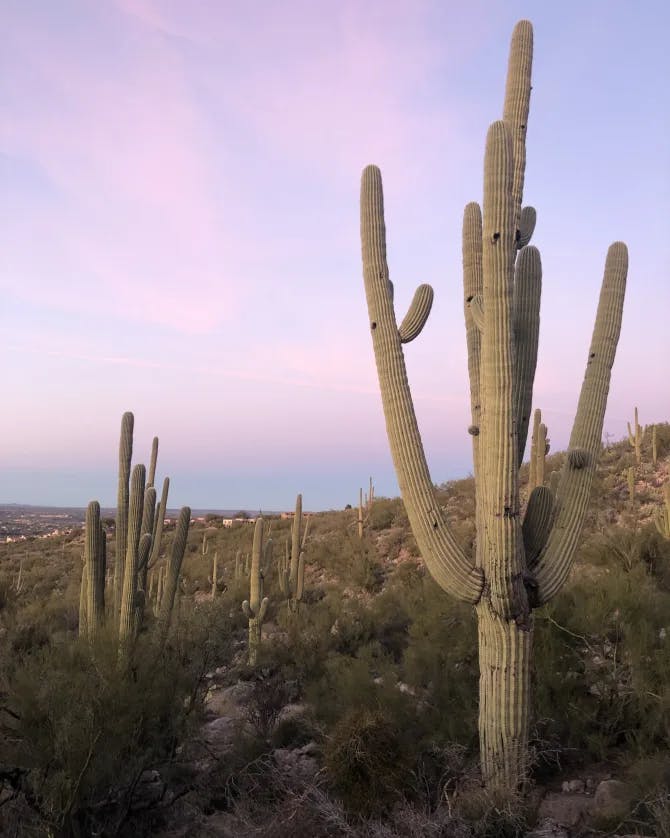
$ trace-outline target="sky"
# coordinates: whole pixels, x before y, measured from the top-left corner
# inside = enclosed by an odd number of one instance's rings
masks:
[[[380,166],[384,180],[389,265],[399,320],[419,283],[433,284],[436,303],[421,337],[405,348],[409,376],[432,477],[436,483],[470,474],[469,401],[461,277],[461,223],[464,204],[481,198],[485,130],[501,114],[509,40],[515,21],[528,17],[534,24],[535,51],[524,200],[539,211],[533,243],[541,250],[544,277],[534,406],[542,408],[554,451],[566,446],[581,384],[607,248],[613,240],[626,240],[630,254],[627,299],[603,432],[621,439],[637,404],[642,424],[670,420],[670,328],[670,93],[670,5],[662,0],[565,0],[561,4],[535,0],[188,0],[4,0],[0,5],[0,328],[4,404],[0,414],[0,502],[66,505],[115,504],[120,416],[129,409],[135,414],[135,461],[147,461],[153,435],[160,438],[158,477],[171,476],[170,507],[290,509],[300,491],[307,509],[342,508],[373,477],[377,496],[398,494],[385,431],[368,326],[360,257],[359,206],[360,172],[370,162]]]

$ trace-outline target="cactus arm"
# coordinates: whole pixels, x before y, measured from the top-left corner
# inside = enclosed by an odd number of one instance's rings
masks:
[[[533,386],[537,361],[539,334],[542,266],[539,251],[534,246],[527,246],[520,251],[516,260],[513,299],[513,327],[515,364],[514,395],[518,440],[518,466],[522,462],[526,446],[532,402]]]
[[[303,550],[301,551],[299,561],[297,581],[297,585],[295,593],[295,599],[300,602],[303,598],[304,588],[305,555]]]
[[[261,582],[260,569],[261,557],[263,550],[263,519],[259,516],[256,520],[254,531],[252,551],[252,560],[250,578],[250,592],[249,603],[252,613],[258,616],[261,600]]]
[[[115,524],[116,536],[116,545],[114,579],[114,610],[116,615],[120,614],[127,546],[129,487],[132,455],[134,420],[133,412],[125,412],[122,417],[119,450],[119,468],[117,498],[117,512]]]
[[[291,544],[290,577],[291,589],[294,590],[298,569],[302,519],[302,495],[298,494],[296,500],[295,512],[292,524]]]
[[[408,343],[415,339],[421,332],[427,320],[431,310],[434,297],[433,289],[430,285],[422,284],[416,288],[415,294],[406,315],[399,328],[399,334],[401,343]],[[372,494],[372,484],[371,488],[370,497]]]
[[[88,636],[88,622],[87,618],[88,600],[88,571],[85,559],[82,564],[82,572],[80,588],[79,610],[78,621],[78,629],[79,637],[83,638]]]
[[[161,497],[154,518],[154,529],[152,543],[152,550],[149,560],[148,567],[151,568],[155,565],[160,555],[161,543],[167,506],[167,502],[169,490],[169,477],[164,477]]]
[[[531,206],[525,206],[521,211],[519,231],[519,237],[516,248],[521,249],[529,244],[535,229],[537,217],[535,208]]]
[[[551,532],[554,504],[554,497],[550,488],[538,484],[531,492],[522,526],[522,532],[527,566],[532,569]]]
[[[508,126],[512,141],[513,169],[511,188],[513,207],[514,228],[517,232],[514,241],[521,241],[521,228],[522,204],[526,158],[526,150],[525,145],[527,130],[531,88],[531,75],[533,51],[533,31],[531,23],[526,20],[521,20],[515,25],[512,36],[508,66],[503,113],[503,119]]]
[[[361,190],[361,224],[363,269],[370,324],[388,436],[397,476],[411,527],[429,570],[440,586],[462,600],[476,602],[480,598],[483,585],[482,573],[467,558],[453,537],[437,501],[427,465],[418,429],[406,373],[404,358],[388,284],[381,173],[376,166],[368,166],[363,172]]]
[[[462,232],[462,247],[464,306],[470,389],[471,423],[469,430],[472,437],[473,469],[475,481],[475,505],[476,531],[482,533],[481,523],[484,504],[480,460],[480,445],[479,434],[481,421],[481,333],[484,327],[482,241],[482,219],[480,205],[472,201],[464,209]],[[476,542],[475,564],[480,568],[482,563],[483,538],[478,538]]]
[[[135,634],[135,594],[137,590],[139,563],[139,544],[141,533],[141,525],[146,473],[144,465],[139,464],[134,467],[131,478],[128,524],[128,534],[119,630],[119,641],[122,646],[131,641]]]
[[[86,566],[87,590],[86,621],[88,638],[92,641],[104,622],[105,608],[104,590],[105,584],[105,554],[103,541],[105,537],[100,518],[100,507],[98,501],[93,501],[88,504],[85,523],[85,547],[84,558]]]
[[[487,137],[484,168],[483,245],[484,306],[485,318],[481,349],[482,405],[481,449],[483,453],[482,464],[486,485],[484,492],[484,566],[490,589],[490,601],[493,611],[503,619],[525,618],[529,610],[523,579],[522,556],[518,541],[520,536],[516,420],[514,412],[514,367],[512,326],[514,257],[515,253],[513,205],[510,187],[513,168],[512,146],[509,129],[505,122],[499,120],[490,126]]]
[[[150,463],[147,478],[147,488],[154,486],[157,461],[158,449],[159,441],[158,437],[154,437],[152,441],[152,448],[150,458]]]
[[[180,573],[187,542],[191,511],[190,507],[182,507],[177,522],[175,534],[170,554],[165,570],[161,592],[161,600],[158,619],[161,626],[161,633],[163,640],[167,636],[178,586]]]
[[[660,534],[666,539],[670,539],[670,481],[664,485],[664,508],[660,510],[655,517],[655,524]]]
[[[559,591],[569,574],[584,518],[600,444],[610,378],[620,332],[628,266],[628,252],[625,244],[617,242],[609,246],[587,366],[569,443],[569,450],[558,487],[556,502],[557,513],[551,535],[538,559],[535,573],[537,605],[546,603]]]

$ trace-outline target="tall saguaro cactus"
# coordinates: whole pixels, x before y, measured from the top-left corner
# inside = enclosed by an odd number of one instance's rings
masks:
[[[541,420],[541,411],[537,408],[534,413],[534,419],[533,430],[531,438],[531,451],[529,467],[529,491],[532,491],[535,487],[544,485],[546,456],[549,452],[550,446],[547,436],[547,426]]]
[[[248,620],[249,627],[248,642],[248,660],[250,665],[255,666],[261,641],[261,627],[266,615],[269,602],[268,598],[263,596],[263,578],[261,570],[261,557],[263,553],[263,533],[264,525],[263,518],[259,516],[256,520],[255,525],[252,550],[252,558],[250,572],[250,598],[242,603],[242,609]]]
[[[125,412],[122,417],[119,451],[119,468],[117,502],[116,531],[116,548],[114,578],[114,607],[116,615],[120,614],[122,592],[124,581],[125,563],[127,544],[129,492],[129,486],[132,456],[134,417],[133,412]]]
[[[85,543],[84,558],[86,570],[86,615],[85,622],[89,640],[93,640],[104,622],[105,616],[106,539],[105,533],[102,527],[100,515],[100,507],[98,501],[93,501],[88,504],[85,522]]]
[[[430,313],[433,296],[431,286],[419,285],[406,317],[398,327],[386,256],[386,239],[381,172],[372,165],[363,171],[361,191],[361,224],[363,271],[371,332],[391,453],[411,527],[429,571],[446,592],[475,606],[478,619],[480,672],[479,709],[480,752],[484,780],[492,788],[516,789],[525,777],[529,714],[530,667],[533,629],[532,610],[553,598],[569,575],[586,508],[600,442],[610,376],[620,329],[627,272],[627,247],[618,241],[609,248],[591,345],[566,459],[555,496],[546,486],[534,489],[522,521],[519,497],[519,467],[526,444],[537,355],[541,274],[540,253],[529,243],[535,223],[535,210],[522,204],[533,39],[532,24],[523,20],[514,27],[502,121],[491,124],[486,141],[483,212],[476,203],[465,207],[463,230],[464,289],[472,420],[471,424],[476,492],[476,548],[472,557],[456,542],[435,494],[413,408],[402,346],[419,335]]]

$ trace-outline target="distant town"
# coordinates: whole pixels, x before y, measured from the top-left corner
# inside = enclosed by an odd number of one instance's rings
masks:
[[[0,505],[0,543],[33,538],[43,538],[68,534],[83,528],[85,517],[85,508],[69,507],[48,507],[14,504]],[[196,522],[207,522],[220,519],[223,527],[231,527],[236,524],[253,523],[259,511],[239,510],[201,510],[193,509],[192,520]],[[102,517],[112,529],[116,513],[116,508],[102,508]],[[263,511],[263,515],[270,517],[291,518],[294,512]],[[166,522],[176,520],[179,510],[167,510]]]

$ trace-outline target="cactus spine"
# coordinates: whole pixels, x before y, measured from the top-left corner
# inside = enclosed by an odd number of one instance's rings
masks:
[[[655,524],[660,534],[666,539],[670,539],[670,481],[664,485],[664,507],[657,514],[655,518]]]
[[[254,532],[250,573],[250,598],[242,603],[242,609],[248,620],[248,661],[251,666],[256,665],[261,639],[261,628],[266,615],[269,601],[267,597],[263,597],[263,577],[261,569],[261,557],[263,553],[263,518],[259,516],[256,520]]]
[[[635,453],[635,459],[637,464],[640,464],[641,460],[641,444],[645,435],[645,430],[638,424],[638,409],[636,405],[634,409],[634,424],[632,429],[630,423],[627,423],[628,435],[629,442]]]
[[[361,223],[363,268],[370,326],[391,452],[411,527],[429,571],[445,591],[476,606],[479,630],[480,690],[480,753],[484,779],[491,788],[515,789],[525,780],[533,619],[532,609],[549,601],[561,588],[570,570],[585,513],[599,447],[610,376],[620,329],[627,270],[627,248],[619,242],[609,248],[586,371],[555,506],[548,489],[538,486],[539,502],[534,501],[533,549],[527,556],[519,504],[519,467],[526,442],[537,350],[541,272],[539,252],[528,244],[535,224],[535,211],[521,206],[525,163],[525,138],[531,86],[532,28],[528,21],[519,22],[512,36],[503,118],[490,127],[486,143],[483,214],[476,203],[467,205],[464,215],[463,252],[466,329],[471,392],[473,458],[476,487],[476,556],[469,557],[455,540],[437,500],[423,450],[407,378],[402,346],[409,338],[397,325],[387,263],[381,173],[372,165],[363,171],[361,191]],[[419,287],[406,318],[418,321],[410,336],[416,338],[427,318],[433,293],[429,286]]]

